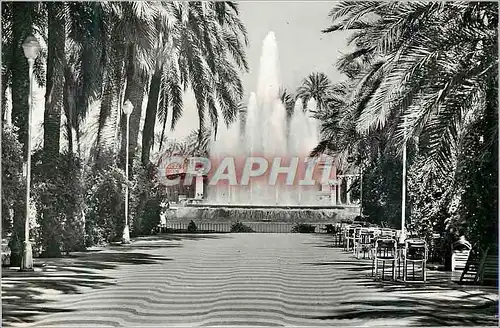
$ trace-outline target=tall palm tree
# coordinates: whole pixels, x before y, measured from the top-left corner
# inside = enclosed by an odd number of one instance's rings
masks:
[[[326,32],[347,29],[355,31],[350,41],[356,45],[356,51],[348,55],[341,65],[347,68],[346,61],[356,62],[360,72],[353,77],[357,82],[352,96],[368,95],[357,117],[356,130],[362,134],[391,125],[392,140],[400,148],[405,142],[418,136],[422,147],[428,150],[427,159],[442,169],[450,166],[453,158],[452,151],[466,128],[468,118],[477,117],[485,107],[487,90],[492,84],[487,82],[496,73],[497,45],[497,5],[490,3],[440,3],[404,2],[388,3],[342,2],[331,11],[330,15],[334,23]],[[484,138],[490,143],[496,139],[496,130]]]
[[[43,37],[46,24],[46,17],[43,3],[16,2],[2,3],[2,80],[2,101],[6,101],[5,92],[10,86],[12,106],[12,122],[16,130],[16,136],[22,147],[22,157],[26,160],[27,152],[28,130],[28,121],[29,77],[28,64],[22,46],[28,35],[34,35],[38,38]],[[12,206],[14,213],[13,221],[14,225],[14,232],[10,244],[13,251],[13,258],[19,260],[22,246],[25,211],[25,197],[18,197]],[[34,63],[34,78],[39,85],[44,85],[44,71],[42,63],[45,57],[43,50]],[[2,105],[2,115],[7,107]],[[24,192],[21,185],[20,193]]]
[[[77,142],[78,153],[80,153],[82,130],[80,126],[81,122],[85,120],[89,111],[89,105],[94,101],[101,99],[103,91],[103,78],[108,56],[106,49],[110,32],[108,27],[111,23],[112,8],[104,3],[66,3],[65,9],[68,23],[67,32],[63,101],[66,120],[66,138],[68,142],[68,154],[73,155],[74,149],[73,141]]]
[[[154,49],[157,35],[161,26],[170,24],[170,18],[168,13],[160,2],[146,2],[140,2],[122,3],[125,15],[123,32],[126,42],[126,87],[124,96],[124,100],[130,100],[133,106],[133,110],[130,117],[129,156],[131,162],[134,157],[138,142],[143,104],[143,100],[146,92],[149,76],[153,70],[154,61],[155,57],[152,53]],[[120,153],[123,163],[126,146],[126,138],[124,137],[126,132],[125,116],[121,115],[120,127],[121,143],[121,148]]]
[[[66,111],[71,123],[68,127],[68,140],[71,147],[74,129],[78,143],[83,131],[78,126],[85,119],[92,101],[100,100],[101,104],[99,112],[97,134],[93,153],[97,156],[103,148],[110,148],[116,153],[119,147],[123,155],[125,147],[125,137],[119,145],[119,131],[125,129],[124,118],[121,112],[121,106],[125,99],[130,99],[134,106],[131,122],[132,135],[137,135],[141,112],[142,99],[147,81],[147,74],[151,62],[146,53],[151,49],[155,32],[152,22],[157,15],[160,3],[148,2],[125,2],[121,3],[68,3],[72,23],[69,36],[72,43],[68,63],[66,84],[68,93]],[[135,150],[137,138],[132,138],[130,150]]]
[[[110,13],[108,17],[108,31],[103,50],[107,57],[107,62],[104,67],[103,78],[103,85],[100,112],[98,133],[96,143],[97,148],[96,151],[97,157],[102,149],[108,149],[116,153],[118,134],[118,127],[121,115],[121,105],[123,102],[123,94],[126,80],[125,71],[126,45],[126,40],[122,33],[121,16],[120,8],[111,8],[118,10]]]
[[[418,157],[408,156],[409,160],[414,159],[419,163],[412,164],[427,172],[427,176],[446,177],[446,191],[441,191],[443,200],[450,194],[459,194],[464,218],[470,219],[473,237],[487,230],[496,231],[497,220],[491,218],[497,203],[497,192],[491,188],[486,187],[498,173],[495,166],[498,160],[498,117],[497,113],[498,73],[495,68],[498,57],[498,5],[494,3],[469,3],[457,2],[439,3],[417,2],[341,2],[330,13],[333,23],[325,32],[348,30],[353,31],[350,42],[357,48],[338,62],[338,67],[349,76],[351,85],[340,119],[326,122],[323,128],[331,133],[317,147],[318,152],[332,150],[336,153],[360,154],[365,160],[375,164],[373,159],[368,159],[372,152],[388,152],[392,149],[401,150],[405,144],[416,146]],[[482,171],[475,176],[474,187],[464,186],[463,174],[480,166]],[[468,149],[472,137],[483,141],[479,151]],[[473,204],[492,204],[486,213]],[[471,154],[476,158],[480,165],[470,163]],[[473,191],[480,188],[482,192]]]
[[[142,160],[145,164],[149,162],[149,156],[152,145],[157,115],[162,119],[162,127],[166,127],[167,110],[171,107],[172,115],[171,129],[175,128],[176,123],[182,114],[182,99],[181,92],[189,87],[193,90],[196,101],[199,123],[199,136],[201,137],[205,128],[204,120],[207,110],[212,125],[216,130],[219,114],[218,104],[226,125],[234,119],[238,111],[238,105],[244,91],[236,68],[248,69],[243,47],[247,42],[245,29],[238,16],[238,6],[232,2],[191,2],[187,3],[175,2],[167,5],[166,9],[172,13],[173,22],[168,30],[161,33],[158,42],[158,54],[148,96],[148,102],[143,132],[142,149]]]

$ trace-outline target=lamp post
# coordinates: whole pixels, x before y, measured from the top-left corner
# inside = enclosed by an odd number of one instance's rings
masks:
[[[128,99],[124,104],[123,108],[123,112],[126,116],[126,152],[125,171],[126,179],[127,183],[125,189],[125,223],[122,240],[122,244],[130,244],[130,237],[128,217],[128,212],[129,190],[128,182],[129,178],[129,124],[130,114],[132,113],[133,107],[132,103]]]
[[[401,238],[403,241],[406,237],[406,230],[405,232],[406,227],[405,223],[406,215],[406,182],[407,178],[406,176],[407,172],[406,168],[407,156],[406,127],[407,129],[406,124],[407,121],[405,116],[404,121],[404,131],[403,129],[404,137],[404,141],[402,159],[402,205],[401,228]]]
[[[25,56],[28,60],[29,68],[29,94],[28,103],[29,107],[28,112],[28,127],[26,167],[26,197],[25,230],[25,236],[23,253],[20,270],[25,271],[33,271],[33,264],[32,247],[29,236],[29,232],[30,193],[31,165],[31,136],[32,114],[33,81],[33,70],[34,62],[40,51],[40,44],[34,36],[28,36],[22,45]]]
[[[363,168],[363,164],[361,161],[360,170],[360,215],[362,218],[363,214]]]

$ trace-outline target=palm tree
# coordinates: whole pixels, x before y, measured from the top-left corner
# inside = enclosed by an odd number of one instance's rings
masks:
[[[311,98],[315,100],[317,104],[319,111],[327,109],[329,105],[329,100],[332,95],[333,91],[332,84],[330,80],[326,74],[322,72],[318,73],[311,73],[308,77],[303,80],[302,85],[298,88],[297,93],[297,97],[303,99],[304,107]]]
[[[71,157],[75,149],[73,143],[76,139],[78,153],[80,153],[82,130],[80,125],[86,118],[89,111],[89,105],[93,102],[101,99],[103,91],[103,74],[106,70],[108,53],[106,49],[109,43],[109,27],[114,9],[104,3],[67,3],[64,9],[67,16],[68,25],[67,32],[66,51],[64,77],[63,106],[66,119],[66,138],[68,142],[68,153]],[[98,131],[99,138],[102,133]]]
[[[69,19],[67,62],[65,74],[65,111],[68,123],[66,131],[70,149],[73,149],[73,141],[76,136],[77,146],[80,147],[80,139],[83,132],[79,125],[85,120],[91,102],[98,100],[102,101],[99,113],[97,133],[93,154],[97,156],[103,148],[110,148],[116,151],[119,146],[118,142],[119,128],[124,131],[124,119],[121,113],[121,105],[125,99],[130,99],[134,105],[131,122],[131,135],[137,136],[147,75],[150,64],[146,54],[151,48],[155,32],[151,22],[157,15],[160,3],[144,2],[138,3],[124,2],[122,3],[67,3]],[[136,149],[137,137],[131,138],[131,153]],[[123,155],[125,147],[124,138],[122,138],[121,149]]]
[[[244,91],[236,68],[248,69],[243,46],[247,42],[245,29],[238,16],[238,6],[232,2],[190,2],[188,3],[170,3],[166,8],[172,15],[173,22],[168,30],[162,32],[158,41],[158,54],[148,96],[148,102],[143,132],[142,149],[142,160],[145,164],[149,162],[149,156],[153,141],[154,130],[159,109],[162,126],[166,127],[167,110],[171,107],[172,113],[171,129],[173,129],[182,114],[182,100],[181,91],[189,86],[193,90],[197,106],[199,122],[199,137],[203,136],[205,115],[207,109],[212,126],[216,128],[219,115],[218,105],[227,124],[233,121],[238,111],[238,104]],[[161,107],[157,108],[160,101]]]
[[[479,187],[491,183],[491,178],[496,177],[498,121],[497,112],[498,73],[496,69],[498,38],[498,5],[494,3],[459,3],[395,2],[391,3],[355,2],[341,2],[330,13],[334,25],[324,31],[352,30],[350,41],[357,49],[338,61],[338,67],[349,76],[351,85],[346,102],[339,119],[329,119],[322,128],[330,133],[317,147],[317,151],[358,154],[369,163],[375,163],[373,153],[389,152],[393,149],[400,150],[407,144],[416,147],[416,167],[428,172],[427,176],[444,177],[453,183],[446,184],[447,190],[441,191],[444,202],[450,194],[459,194],[463,215],[473,222],[471,227],[475,236],[491,228],[495,231],[496,219],[490,219],[496,205],[480,207],[490,209],[487,213],[477,208],[474,204],[497,204],[497,193],[491,188]],[[464,184],[463,173],[481,165],[481,173],[475,176],[474,187],[468,182]],[[468,148],[472,136],[484,141],[479,151]],[[470,164],[471,153],[482,165]],[[478,188],[483,188],[481,193],[474,192]],[[435,215],[436,210],[425,215]]]
[[[103,72],[102,93],[98,133],[96,143],[96,155],[99,156],[101,150],[108,149],[117,154],[117,149],[118,129],[121,116],[121,105],[123,102],[123,94],[126,80],[125,71],[126,45],[126,39],[124,38],[121,21],[120,12],[115,12],[112,10],[106,18],[109,25],[106,37],[103,51],[107,56],[107,61]]]
[[[157,35],[160,27],[157,21],[163,21],[169,24],[169,16],[162,4],[155,2],[142,2],[138,3],[122,3],[126,16],[124,20],[124,36],[126,43],[126,79],[127,83],[124,95],[124,100],[130,100],[134,107],[130,117],[129,156],[131,162],[134,157],[138,142],[144,95],[145,95],[149,76],[153,69],[154,58],[151,54],[154,48]],[[126,146],[126,139],[124,136],[126,132],[125,116],[121,115],[120,127],[121,143],[121,161],[123,163]]]
[[[203,131],[201,140],[199,136],[200,134],[198,130],[194,130],[188,135],[186,139],[187,149],[190,156],[208,156],[210,152],[211,130],[207,129]]]
[[[491,84],[486,82],[497,73],[495,69],[497,54],[496,4],[460,3],[360,3],[342,2],[331,11],[330,15],[334,23],[326,32],[348,29],[355,31],[350,41],[357,46],[356,51],[348,55],[340,65],[347,68],[346,61],[354,61],[359,69],[354,79],[358,81],[353,91],[353,97],[369,94],[357,117],[357,131],[361,133],[383,128],[395,121],[395,125],[389,129],[394,136],[394,143],[400,147],[407,141],[418,136],[422,146],[428,150],[428,159],[443,170],[452,163],[451,151],[466,128],[467,117],[477,117],[484,108],[485,96]],[[491,143],[495,138],[496,131],[485,138]],[[370,14],[372,19],[365,19]]]

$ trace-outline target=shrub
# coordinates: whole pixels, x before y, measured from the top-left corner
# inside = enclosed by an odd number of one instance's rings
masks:
[[[198,228],[196,224],[192,219],[188,225],[187,231],[190,233],[196,233],[198,230]]]
[[[244,233],[255,232],[251,227],[247,226],[242,223],[238,221],[233,224],[232,224],[230,232],[235,233]]]
[[[147,201],[147,202],[143,210],[142,217],[140,221],[140,228],[139,233],[144,234],[149,234],[157,228],[160,223],[160,213],[161,215],[160,201],[155,198]]]
[[[4,126],[1,132],[2,136],[1,144],[2,150],[2,190],[1,194],[2,200],[1,214],[2,218],[2,238],[10,236],[9,242],[9,246],[11,250],[11,265],[15,266],[19,266],[22,252],[22,242],[24,239],[24,198],[25,182],[22,175],[23,165],[23,154],[21,145],[10,127]]]
[[[59,154],[49,162],[44,162],[44,153],[42,149],[33,155],[34,162],[33,173],[33,186],[32,191],[34,207],[34,212],[39,228],[39,250],[44,257],[60,257],[62,251],[68,252],[84,250],[84,194],[85,190],[79,158],[66,152]]]
[[[292,233],[315,233],[316,226],[309,224],[299,223],[301,224],[296,224],[292,229]]]
[[[103,169],[93,170],[87,180],[88,190],[87,203],[88,207],[86,215],[86,223],[87,245],[101,244],[113,241],[118,241],[121,239],[124,226],[124,190],[125,178],[122,170],[115,167],[110,167]]]
[[[160,222],[160,202],[165,198],[166,190],[157,180],[157,171],[155,166],[151,163],[146,166],[143,165],[139,153],[134,160],[133,165],[133,174],[129,177],[131,186],[130,191],[129,209],[131,225],[131,236],[143,235],[147,235],[151,234]]]

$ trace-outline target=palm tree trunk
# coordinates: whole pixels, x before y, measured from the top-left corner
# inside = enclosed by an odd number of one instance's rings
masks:
[[[28,124],[28,108],[29,86],[28,63],[23,50],[22,45],[25,40],[33,31],[32,16],[34,8],[33,3],[25,2],[13,2],[13,14],[12,31],[13,35],[12,46],[12,62],[11,66],[12,78],[12,122],[14,126],[18,128],[18,139],[23,146],[23,158],[26,159],[27,152]]]
[[[161,134],[159,142],[159,150],[161,151],[163,143],[165,136],[166,127],[168,115],[169,114],[165,111],[163,118]],[[163,108],[165,108],[168,103],[168,95],[165,91],[162,96],[160,101]]]
[[[125,92],[125,101],[130,100],[133,106],[133,110],[130,116],[129,137],[129,165],[133,162],[138,142],[138,138],[140,127],[140,123],[142,111],[142,107],[144,96],[146,82],[147,84],[146,74],[137,70],[136,66],[135,49],[134,45],[130,45],[128,51],[126,74],[127,84]],[[120,122],[121,141],[120,162],[123,164],[125,160],[126,142],[125,134],[126,132],[126,121],[123,115]]]
[[[112,151],[115,150],[118,125],[121,113],[121,105],[125,76],[124,57],[125,53],[119,44],[111,49],[111,54],[112,58],[109,70],[106,75],[104,82],[104,88],[98,122],[98,130],[96,143],[97,145],[97,155],[96,159],[97,161],[102,150],[107,149]]]
[[[99,157],[104,130],[105,124],[111,110],[111,99],[112,89],[110,86],[110,82],[104,81],[104,85],[101,103],[100,110],[99,109],[98,128],[96,142],[97,151],[98,157]]]
[[[64,4],[60,3],[47,3],[48,15],[48,47],[46,85],[44,121],[44,161],[47,165],[47,168],[54,167],[50,164],[53,163],[59,153],[60,143],[60,135],[61,113],[63,101],[64,74],[65,42],[64,18],[59,14],[63,9]]]
[[[145,166],[149,164],[149,159],[151,150],[153,146],[154,140],[154,130],[155,126],[158,107],[158,102],[160,93],[161,85],[161,79],[162,73],[161,69],[157,69],[153,75],[152,78],[148,96],[148,100],[144,125],[142,139],[142,154],[141,158],[142,162]]]
[[[64,3],[47,3],[48,24],[48,40],[47,45],[48,49],[47,60],[46,85],[45,101],[44,122],[43,126],[44,131],[43,155],[42,159],[44,167],[45,179],[50,180],[58,175],[57,167],[60,144],[60,135],[61,111],[63,108],[64,82],[65,36],[64,19],[61,14],[64,9]],[[60,256],[59,241],[59,236],[54,235],[54,229],[62,224],[58,218],[57,209],[53,207],[53,201],[49,201],[43,205],[41,225],[42,240],[45,256],[54,257]],[[68,123],[72,122],[68,119]]]
[[[68,153],[71,155],[73,152],[73,126],[75,110],[75,89],[73,85],[72,73],[70,68],[66,66],[64,72],[63,98],[63,106],[66,118],[66,125],[68,144]]]

